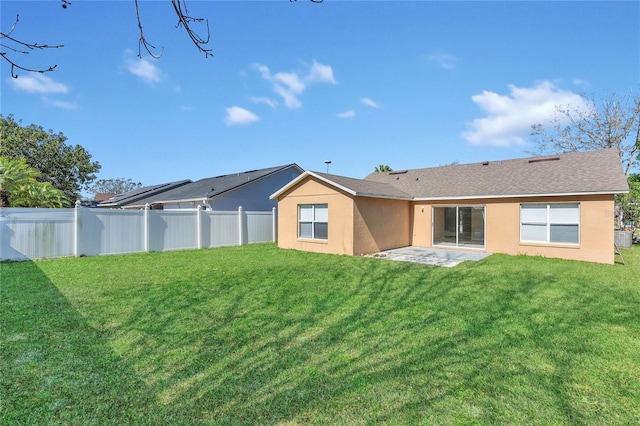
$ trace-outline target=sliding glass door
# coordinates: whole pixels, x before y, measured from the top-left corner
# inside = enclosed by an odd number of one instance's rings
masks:
[[[448,206],[446,207],[433,207],[433,222],[432,226],[433,244],[435,246],[466,247],[467,248],[485,248],[485,210],[484,206]]]

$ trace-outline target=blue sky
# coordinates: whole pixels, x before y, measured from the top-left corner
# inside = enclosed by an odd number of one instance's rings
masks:
[[[214,57],[205,59],[175,25],[177,20],[169,1],[141,1],[140,11],[146,37],[162,51],[162,58],[138,57],[138,31],[133,1],[75,1],[65,10],[58,1],[1,1],[2,31],[20,19],[13,35],[24,40],[66,45],[60,49],[32,53],[19,61],[28,66],[41,67],[58,64],[54,72],[43,74],[20,73],[19,79],[12,79],[6,62],[1,63],[1,113],[66,135],[70,144],[82,144],[102,166],[99,178],[126,177],[147,185],[187,178],[194,179],[291,163],[309,170],[326,171],[325,160],[332,160],[329,172],[361,179],[381,163],[400,169],[521,157],[531,148],[530,125],[550,118],[555,105],[580,105],[581,96],[640,90],[640,2],[510,2],[350,1],[326,0],[320,5],[305,0],[237,1],[186,1],[191,15],[208,18]]]

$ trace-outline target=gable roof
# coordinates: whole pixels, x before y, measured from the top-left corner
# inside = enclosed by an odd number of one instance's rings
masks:
[[[596,194],[607,194],[628,192],[628,186],[617,149],[605,149],[600,151],[574,152],[554,155],[458,165],[369,174],[364,180],[390,184],[410,194],[417,200],[453,199],[460,198],[483,198],[525,196]]]
[[[153,185],[135,189],[126,193],[118,194],[98,204],[99,207],[119,207],[127,205],[146,197],[158,195],[162,193],[192,182],[190,179]]]
[[[311,176],[355,196],[361,196],[410,200],[432,200],[515,197],[555,195],[611,194],[628,192],[628,186],[617,149],[606,149],[601,151],[575,152],[549,156],[545,156],[429,168],[372,173],[364,179],[357,179],[316,172],[306,172],[272,195],[272,199],[278,197],[307,177]]]
[[[270,175],[288,168],[292,168],[301,173],[304,171],[296,164],[292,163],[286,165],[242,172],[201,179],[196,181],[160,194],[151,196],[138,200],[137,204],[143,205],[157,203],[200,201],[213,198],[227,192],[264,178]]]
[[[318,172],[307,171],[270,196],[271,200],[277,198],[283,193],[309,176],[313,177],[334,187],[355,196],[362,196],[380,198],[411,200],[411,195],[387,183],[364,180]]]
[[[111,193],[96,193],[94,196],[94,197],[93,201],[100,202],[108,200],[113,197],[119,194]]]

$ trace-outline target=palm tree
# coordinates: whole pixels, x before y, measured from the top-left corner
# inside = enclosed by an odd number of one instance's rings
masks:
[[[380,164],[380,165],[375,167],[375,173],[390,172],[393,170],[387,165]]]
[[[49,183],[38,182],[36,178],[40,177],[40,173],[35,169],[27,165],[25,161],[21,159],[12,159],[5,157],[0,157],[0,207],[65,207],[70,205],[64,194]]]
[[[30,167],[22,160],[15,160],[4,157],[0,157],[0,207],[8,207],[16,202],[11,198],[20,198],[19,194],[24,187],[34,183],[39,174],[36,170]]]

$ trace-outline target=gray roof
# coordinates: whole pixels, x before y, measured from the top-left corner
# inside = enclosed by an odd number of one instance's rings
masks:
[[[360,196],[365,196],[387,198],[405,199],[409,200],[413,198],[410,194],[388,183],[369,180],[358,179],[317,172],[313,172],[314,175],[318,176],[324,180],[332,182],[353,195]]]
[[[99,207],[118,207],[130,204],[147,197],[156,196],[162,193],[181,186],[193,182],[189,179],[147,186],[120,194],[118,194],[98,204]]]
[[[317,172],[306,172],[272,195],[271,198],[276,198],[305,178],[311,175],[355,196],[417,200],[457,199],[472,198],[495,198],[554,195],[603,194],[623,193],[628,191],[627,179],[623,171],[618,149],[606,149],[598,151],[562,153],[563,154],[438,167],[377,173],[372,173],[363,180]]]
[[[572,152],[555,155],[457,165],[429,168],[376,173],[369,174],[364,180],[380,183],[389,184],[411,195],[416,199],[477,198],[539,195],[618,193],[628,191],[628,185],[622,167],[618,151],[614,149],[605,149],[600,151],[580,152]]]
[[[199,180],[160,194],[144,198],[137,201],[137,205],[151,204],[164,201],[187,201],[209,199],[231,190],[235,189],[244,185],[282,170],[292,167],[302,173],[303,171],[296,163],[286,165],[242,172],[201,179]]]

